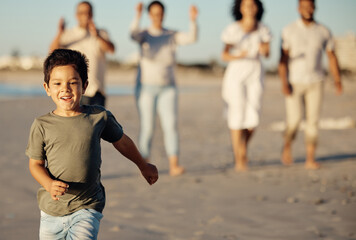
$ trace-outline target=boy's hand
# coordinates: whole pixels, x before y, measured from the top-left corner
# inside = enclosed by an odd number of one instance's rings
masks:
[[[147,163],[145,167],[141,170],[141,172],[143,176],[150,185],[154,184],[158,179],[158,172],[157,168],[153,164]]]
[[[343,90],[342,84],[341,81],[337,81],[336,83],[335,81],[335,85],[336,95],[339,96],[342,94]]]
[[[55,180],[53,180],[50,184],[50,185],[47,191],[49,192],[53,200],[54,200],[56,201],[60,199],[56,196],[61,196],[65,194],[68,191],[69,185],[63,182]]]
[[[133,141],[125,134],[124,133],[120,140],[113,142],[113,146],[124,156],[136,164],[136,166],[140,169],[141,173],[146,180],[150,185],[154,184],[158,179],[158,172],[156,166],[153,165],[146,162],[142,157],[135,145]]]

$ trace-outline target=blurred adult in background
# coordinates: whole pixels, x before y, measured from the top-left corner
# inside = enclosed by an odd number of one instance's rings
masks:
[[[86,1],[81,1],[76,8],[76,17],[78,24],[76,27],[69,29],[65,29],[65,22],[63,18],[60,19],[58,27],[58,32],[50,46],[50,52],[58,48],[65,48],[79,51],[85,54],[89,61],[88,83],[89,84],[83,97],[82,96],[81,104],[90,105],[98,105],[105,106],[105,101],[106,97],[105,92],[105,84],[106,58],[106,53],[114,53],[115,49],[114,45],[110,40],[107,32],[97,28],[93,20],[93,9],[92,4]]]
[[[228,126],[230,130],[235,162],[235,171],[246,171],[248,167],[248,163],[247,152],[248,144],[255,129],[259,124],[260,113],[264,78],[264,70],[261,61],[261,56],[268,57],[270,48],[271,34],[269,28],[261,22],[262,17],[264,10],[261,0],[235,0],[232,9],[232,14],[236,21],[228,25],[223,32],[221,38],[225,45],[222,54],[222,60],[229,62],[224,75],[222,90],[222,95],[227,107],[227,114]]]
[[[170,165],[170,176],[176,176],[180,175],[184,172],[184,168],[179,164],[179,144],[177,124],[177,92],[174,69],[176,62],[176,57],[175,53],[178,45],[191,44],[197,40],[197,25],[196,21],[198,14],[197,8],[193,5],[190,9],[190,27],[188,32],[179,32],[167,29],[163,27],[163,22],[165,11],[164,5],[159,1],[154,1],[149,4],[147,9],[151,23],[149,27],[145,29],[140,29],[140,21],[143,10],[143,3],[138,3],[136,7],[136,15],[131,27],[131,38],[139,43],[140,51],[140,57],[137,77],[136,98],[140,121],[139,148],[144,158],[149,161],[151,150],[151,145],[155,123],[156,112],[158,112],[164,135],[164,142]]]
[[[317,144],[318,132],[318,124],[320,113],[323,94],[323,87],[325,78],[322,63],[322,55],[325,50],[328,58],[330,71],[335,81],[336,94],[342,94],[342,88],[338,64],[334,51],[334,43],[331,32],[324,26],[314,20],[315,4],[315,0],[298,0],[298,10],[300,15],[299,19],[285,27],[282,32],[282,38],[281,55],[279,67],[279,73],[282,84],[282,91],[286,98],[286,129],[284,137],[284,145],[281,160],[284,165],[291,165],[293,162],[291,146],[297,132],[305,109],[306,123],[305,133],[306,151],[306,158],[305,167],[308,169],[317,169],[321,166],[315,161],[315,152]]]

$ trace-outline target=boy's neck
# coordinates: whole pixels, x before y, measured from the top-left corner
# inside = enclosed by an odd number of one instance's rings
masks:
[[[65,117],[72,117],[80,115],[82,112],[83,114],[83,108],[84,107],[80,106],[77,108],[79,109],[66,111],[64,110],[58,109],[58,108],[53,111],[53,115],[54,114],[58,116]]]

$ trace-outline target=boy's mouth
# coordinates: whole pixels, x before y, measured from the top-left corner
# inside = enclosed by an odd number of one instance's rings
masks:
[[[64,96],[59,98],[62,100],[67,101],[68,101],[72,99],[72,97],[70,96]]]

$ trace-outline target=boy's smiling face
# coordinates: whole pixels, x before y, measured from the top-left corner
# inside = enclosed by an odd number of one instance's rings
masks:
[[[57,108],[54,111],[55,114],[61,116],[73,116],[77,115],[81,113],[80,103],[81,95],[85,92],[86,86],[82,87],[82,80],[79,74],[72,65],[66,65],[62,66],[58,66],[53,68],[50,75],[50,79],[48,84],[44,82],[44,87],[48,96],[50,96],[56,105]]]

